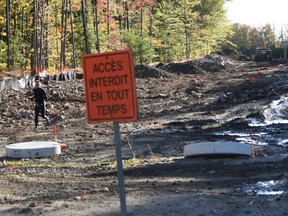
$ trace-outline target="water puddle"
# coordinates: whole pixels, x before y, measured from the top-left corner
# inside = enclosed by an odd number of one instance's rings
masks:
[[[288,122],[288,108],[288,98],[283,96],[278,100],[276,100],[271,103],[264,111],[265,123],[269,125],[272,124],[287,124]]]
[[[263,112],[264,119],[260,119],[252,118],[248,119],[249,126],[252,127],[256,127],[267,126],[275,124],[288,124],[288,97],[286,97],[282,96],[279,100],[272,101],[272,103],[268,106],[267,106]]]
[[[240,133],[229,131],[224,131],[222,132],[216,132],[215,135],[222,136],[228,136],[235,137],[235,140],[240,142],[243,143],[255,145],[260,146],[267,146],[268,144],[269,143],[259,140],[257,139],[260,138],[266,135],[267,135],[267,133],[261,132],[262,133],[257,133],[253,134],[253,140],[251,140],[251,136],[250,133]]]
[[[288,120],[282,119],[275,119],[268,117],[270,118],[263,119],[259,119],[253,118],[247,119],[249,127],[262,127],[269,126],[274,124],[278,125],[276,124],[287,124],[288,122]]]
[[[254,118],[250,118],[246,119],[244,124],[243,131],[239,133],[239,128],[235,131],[225,131],[221,133],[217,133],[216,135],[221,136],[229,136],[237,141],[258,146],[275,146],[287,148],[288,144],[288,135],[286,132],[288,129],[288,97],[282,97],[278,100],[272,101],[270,105],[266,106],[261,116]],[[231,124],[236,123],[237,125],[237,122],[231,122]],[[231,127],[233,128],[233,124]]]
[[[218,140],[226,141],[225,140],[234,141],[261,147],[273,146],[274,153],[278,154],[287,154],[288,150],[285,149],[288,147],[288,97],[283,97],[278,100],[274,101],[264,108],[263,113],[257,117],[249,118],[240,121],[235,120],[227,124],[216,122],[200,122],[205,124],[201,126],[201,130],[208,130],[203,132],[203,137],[207,137],[216,135]],[[193,121],[194,120],[184,121],[191,118],[194,118],[189,115],[185,116],[181,116],[180,120],[172,122],[163,118],[158,124],[152,123],[147,127],[140,127],[135,130],[131,131],[131,135],[138,135],[158,133],[162,134],[188,133],[189,131],[193,132],[199,130],[199,122],[195,121],[195,125]]]
[[[260,146],[268,146],[268,143],[266,142],[255,140],[251,141],[250,137],[239,137],[241,138],[237,138],[234,140],[239,141],[242,143],[251,144],[251,145]]]
[[[283,139],[285,140],[281,140],[276,144],[284,147],[288,147],[288,139]]]
[[[258,182],[254,185],[249,184],[245,184],[243,188],[245,193],[246,194],[251,196],[254,195],[281,195],[285,192],[283,190],[279,190],[279,188],[281,185],[281,181],[277,180],[269,180],[271,181],[266,181]]]

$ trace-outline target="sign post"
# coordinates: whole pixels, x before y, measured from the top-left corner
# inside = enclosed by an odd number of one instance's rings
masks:
[[[121,144],[121,140],[119,124],[118,122],[114,122],[113,124],[114,132],[114,136],[116,151],[117,167],[117,171],[119,190],[120,198],[121,212],[121,216],[126,216],[127,214],[126,200],[125,191],[124,177],[123,172],[122,157]]]
[[[132,50],[123,50],[119,51],[96,54],[88,54],[82,56],[82,63],[84,75],[85,93],[86,97],[87,123],[106,122],[113,122],[114,132],[114,137],[116,150],[117,170],[119,188],[121,209],[121,215],[126,216],[127,214],[126,202],[124,184],[123,166],[122,162],[121,143],[121,139],[119,126],[119,122],[136,121],[138,120],[136,94],[134,66],[132,55]]]

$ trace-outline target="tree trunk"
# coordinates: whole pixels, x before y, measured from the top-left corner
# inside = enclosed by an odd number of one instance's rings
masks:
[[[65,69],[66,66],[66,43],[67,27],[68,11],[67,12],[68,8],[68,0],[65,0],[65,4],[64,17],[64,30],[63,45],[63,65]]]
[[[56,39],[55,41],[56,45],[55,43],[56,49],[56,53],[58,57],[59,55],[59,49],[58,34],[58,28],[57,17],[58,13],[57,6],[55,3],[55,9],[54,7],[55,11],[55,18],[54,16],[55,21],[54,26],[55,24],[55,37]],[[61,64],[59,64],[59,68],[56,62],[56,67],[56,68],[60,69],[61,68]],[[59,63],[61,62],[60,60]],[[57,62],[59,61],[55,61]]]
[[[38,60],[37,56],[38,52],[38,35],[37,31],[38,17],[38,0],[33,0],[33,12],[32,10],[33,17],[32,28],[33,26],[32,41],[32,48],[33,52],[31,56],[31,75],[34,76],[36,75],[37,71]]]
[[[49,67],[49,14],[48,10],[49,4],[49,0],[45,0],[44,17],[45,17],[44,30],[44,61],[44,67],[47,68]]]
[[[6,0],[6,33],[7,37],[6,35],[7,41],[7,67],[9,71],[11,68],[11,58],[10,41],[10,33],[11,35],[10,28],[10,18],[11,20],[10,15],[10,0]]]
[[[143,9],[141,6],[140,13],[140,35],[142,39],[143,36]],[[138,45],[140,45],[140,63],[143,63],[143,42],[142,42]]]
[[[75,49],[75,39],[74,35],[73,20],[73,16],[71,4],[71,0],[69,0],[69,5],[70,21],[71,30],[72,44],[72,48],[73,58],[72,56],[73,60],[72,58],[73,64],[73,68],[76,68]]]
[[[119,29],[121,33],[122,27],[122,15],[120,9],[120,1],[118,0],[114,1],[116,2],[117,10],[117,19],[116,17],[117,21],[118,19]]]
[[[62,0],[61,19],[61,42],[60,59],[60,71],[62,71],[64,67],[64,48],[65,44],[64,46],[65,28],[64,24],[65,14],[65,2],[67,1],[63,0]]]
[[[24,32],[23,39],[25,42],[29,41],[29,35],[28,31],[29,27],[28,16],[26,13],[25,18],[25,30],[23,30]],[[30,52],[29,45],[28,45],[24,48],[26,49],[25,52],[25,59],[24,68],[28,67],[28,61]]]
[[[107,19],[107,29],[108,43],[108,47],[110,47],[110,2],[109,1],[111,0],[107,0],[107,15],[106,13]]]
[[[149,25],[149,36],[152,37],[153,33],[153,20],[152,15],[151,16],[150,14]],[[151,10],[151,13],[153,14],[154,9],[154,5]]]
[[[98,21],[98,15],[97,0],[94,0],[92,1],[93,5],[93,22],[95,34],[96,40],[96,42],[95,46],[98,53],[100,53],[100,47],[99,36]]]
[[[124,28],[128,30],[129,30],[129,11],[127,1],[125,1],[124,4],[125,15],[124,20]]]
[[[86,54],[89,54],[90,53],[90,49],[88,39],[87,26],[86,17],[86,13],[84,0],[81,0],[81,7],[82,17],[83,23],[85,44],[85,48]]]
[[[43,0],[39,0],[39,9],[40,21],[39,19],[40,24],[40,28],[39,43],[39,52],[38,54],[39,58],[38,56],[39,62],[39,68],[41,71],[44,67],[43,60],[43,53],[42,55],[43,51],[43,12],[44,14],[43,7]]]
[[[185,49],[186,59],[189,59],[190,57],[190,52],[189,37],[189,33],[187,24],[188,22],[187,18],[187,14],[186,7],[184,7],[184,20],[185,36]]]
[[[16,20],[17,14],[16,16],[17,11],[16,4],[12,4],[14,7],[12,11],[13,11],[13,14],[11,20],[13,17],[13,23],[14,30],[13,33],[14,31],[14,35],[17,29],[17,18]]]
[[[24,45],[25,43],[25,39],[24,24],[24,10],[22,7],[21,12],[21,20],[20,31],[22,35],[22,36],[21,40]],[[25,49],[23,46],[21,49],[21,53],[24,57],[25,55]],[[23,72],[23,67],[25,64],[25,62],[22,63],[21,61],[21,69]],[[26,59],[25,57],[24,59]]]

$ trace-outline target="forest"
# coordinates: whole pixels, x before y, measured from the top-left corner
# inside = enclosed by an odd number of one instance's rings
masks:
[[[249,54],[257,46],[251,41],[260,39],[249,37],[251,42],[247,42],[248,32],[252,29],[256,35],[263,36],[263,29],[254,29],[237,24],[231,25],[227,19],[224,5],[227,0],[89,0],[2,0],[0,4],[0,70],[13,70],[36,73],[44,69],[52,73],[70,69],[81,68],[81,58],[83,54],[95,53],[132,48],[135,63],[167,62],[198,58],[227,46],[232,46]],[[270,32],[267,26],[266,31],[272,34],[265,34],[271,39],[268,44],[262,44],[277,47],[275,35],[272,30]]]
[[[254,27],[244,24],[234,23],[232,26],[233,36],[229,38],[232,44],[236,47],[238,51],[248,56],[252,56],[254,54],[257,47],[268,48],[272,50],[273,58],[284,58],[284,47],[286,47],[287,35],[287,26],[283,26],[281,32],[277,34],[274,26],[268,23],[266,25],[258,27]]]

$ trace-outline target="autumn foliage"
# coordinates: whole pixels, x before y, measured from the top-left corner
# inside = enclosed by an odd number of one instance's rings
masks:
[[[146,63],[158,61],[171,61],[195,58],[207,54],[225,44],[231,31],[226,23],[224,6],[225,0],[164,0],[60,0],[6,0],[0,2],[0,69],[14,69],[24,71],[37,71],[45,69],[51,72],[66,68],[81,68],[81,56],[85,53],[93,53],[130,48],[133,50],[135,63],[140,62]]]

